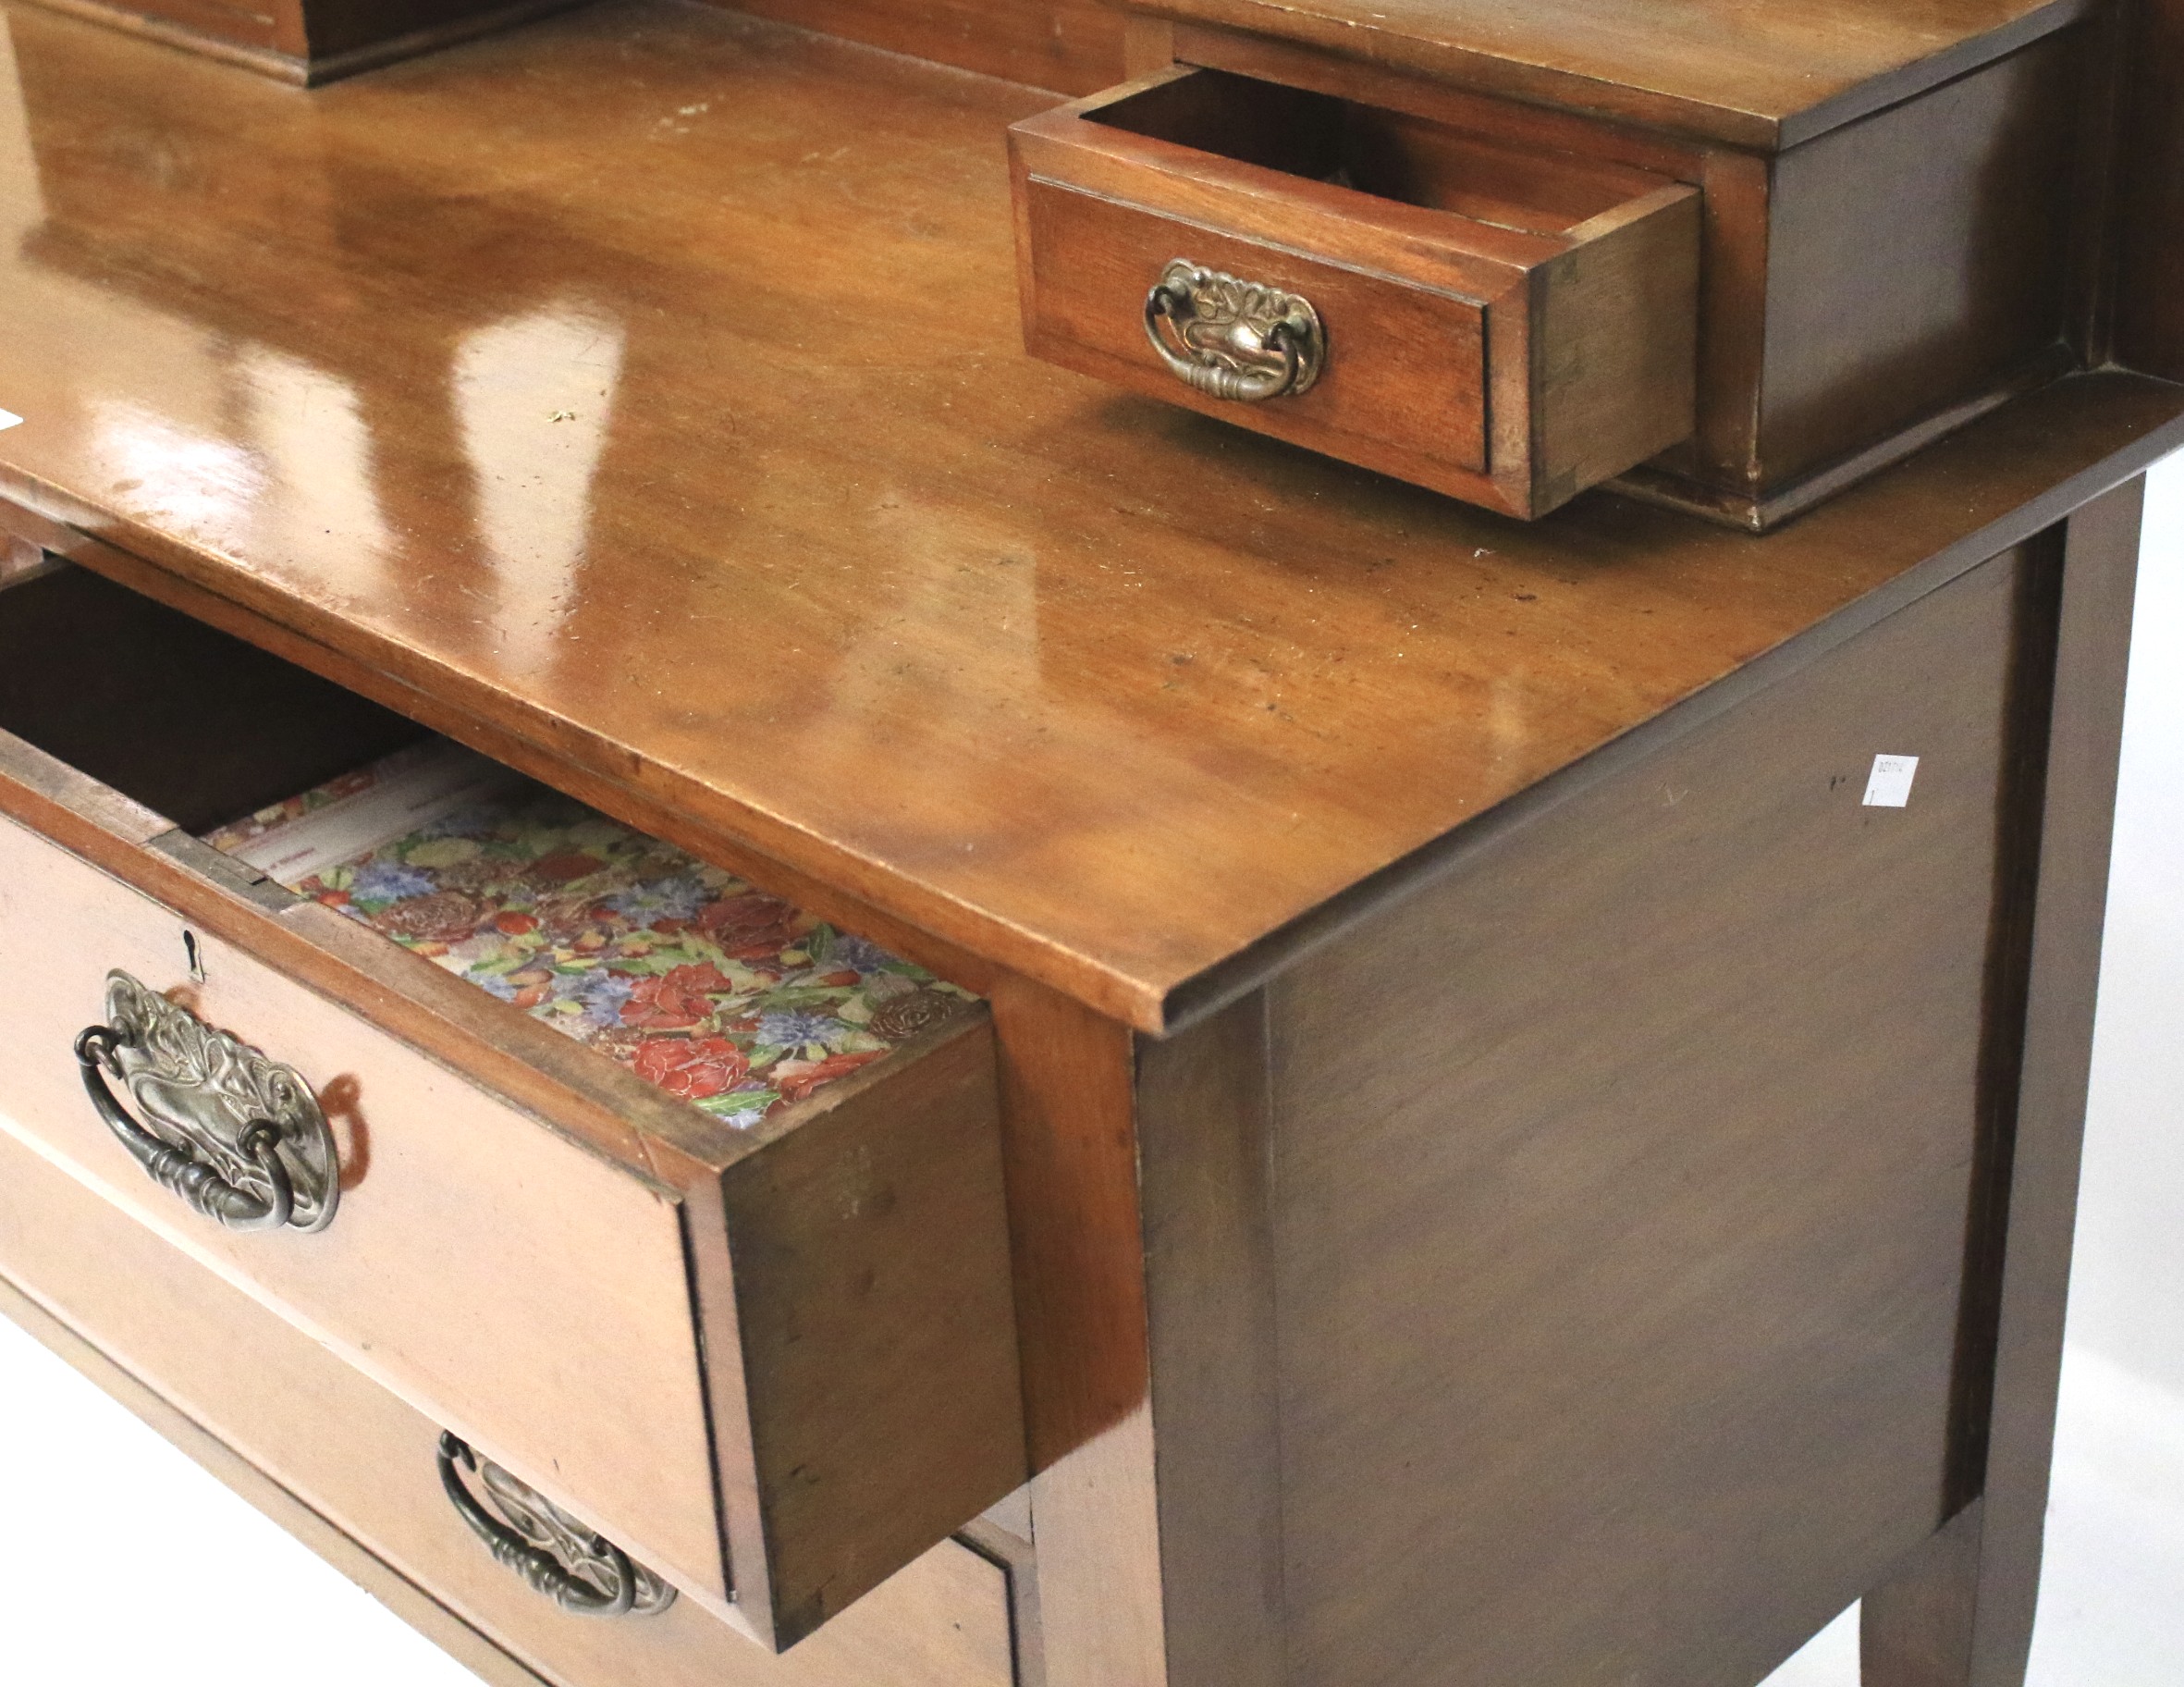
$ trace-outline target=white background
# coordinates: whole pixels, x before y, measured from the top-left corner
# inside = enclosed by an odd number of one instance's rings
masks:
[[[2175,1687],[2184,1681],[2184,459],[2153,475],[2139,606],[2047,1564],[2031,1687]],[[475,1680],[13,1326],[0,1320],[0,1679],[14,1687],[293,1687],[300,1679],[316,1687],[475,1687]],[[1855,1687],[1855,1629],[1847,1616],[1775,1675],[1765,1687]]]

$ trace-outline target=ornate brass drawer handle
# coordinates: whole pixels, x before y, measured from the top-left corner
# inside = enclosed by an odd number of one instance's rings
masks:
[[[442,1485],[451,1504],[497,1561],[514,1570],[529,1585],[571,1613],[604,1616],[656,1614],[674,1602],[677,1592],[597,1533],[488,1459],[482,1459],[462,1439],[444,1431],[438,1441],[437,1462]],[[460,1473],[464,1469],[475,1472],[486,1498],[482,1500]]]
[[[103,1120],[149,1176],[205,1215],[239,1232],[290,1227],[312,1233],[331,1223],[339,1199],[337,1144],[310,1087],[300,1074],[207,1024],[118,969],[108,974],[104,1023],[85,1028],[73,1044],[85,1090]],[[106,1080],[120,1081],[144,1118],[141,1123],[122,1105]]]
[[[1172,259],[1146,298],[1145,326],[1149,341],[1169,368],[1190,387],[1217,399],[1256,402],[1307,392],[1319,376],[1326,359],[1326,337],[1316,308],[1304,297],[1200,266],[1184,258]]]

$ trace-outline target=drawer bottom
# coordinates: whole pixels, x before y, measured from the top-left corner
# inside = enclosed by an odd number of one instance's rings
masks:
[[[1010,1687],[1014,1680],[1008,1571],[953,1541],[940,1544],[787,1654],[768,1655],[687,1599],[654,1616],[600,1619],[558,1610],[488,1557],[441,1494],[435,1459],[439,1428],[246,1297],[185,1258],[10,1137],[0,1133],[0,1311],[12,1314],[213,1472],[488,1681],[582,1687]]]

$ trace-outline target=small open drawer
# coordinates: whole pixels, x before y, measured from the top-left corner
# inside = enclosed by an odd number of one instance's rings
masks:
[[[431,757],[419,728],[360,697],[85,572],[55,566],[0,588],[0,1127],[374,1377],[685,1594],[779,1648],[807,1633],[1024,1481],[1025,1471],[991,1027],[985,1005],[656,842],[483,763],[495,793],[288,889],[202,840],[209,832],[238,850],[288,813],[350,800],[359,766]]]
[[[1412,117],[1226,72],[1177,67],[1021,122],[1011,129],[1022,302],[1027,346],[1035,355],[1491,508],[1532,518],[1687,437],[1693,425],[1700,221],[1697,190],[1634,168],[1506,146]]]

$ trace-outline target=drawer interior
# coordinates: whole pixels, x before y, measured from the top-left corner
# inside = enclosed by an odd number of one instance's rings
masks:
[[[635,1072],[657,1088],[737,1127],[749,1127],[871,1063],[963,1009],[972,998],[877,944],[831,926],[675,847],[511,772],[315,675],[85,571],[62,567],[7,590],[0,618],[0,726],[157,812],[299,896],[322,903]]]
[[[0,727],[191,831],[200,832],[424,738],[424,728],[326,681],[82,569],[58,565],[8,585],[0,596]]]
[[[446,741],[434,737],[215,829],[203,840],[297,893],[330,906],[632,1070],[656,1087],[738,1127],[754,1127],[961,1012],[969,997],[878,945],[833,927],[718,868]]]
[[[1417,117],[1212,68],[1199,70],[1132,92],[1083,113],[1094,124],[1394,202],[1456,214],[1477,223],[1557,237],[1663,184],[1657,177],[1564,155],[1510,148]]]

